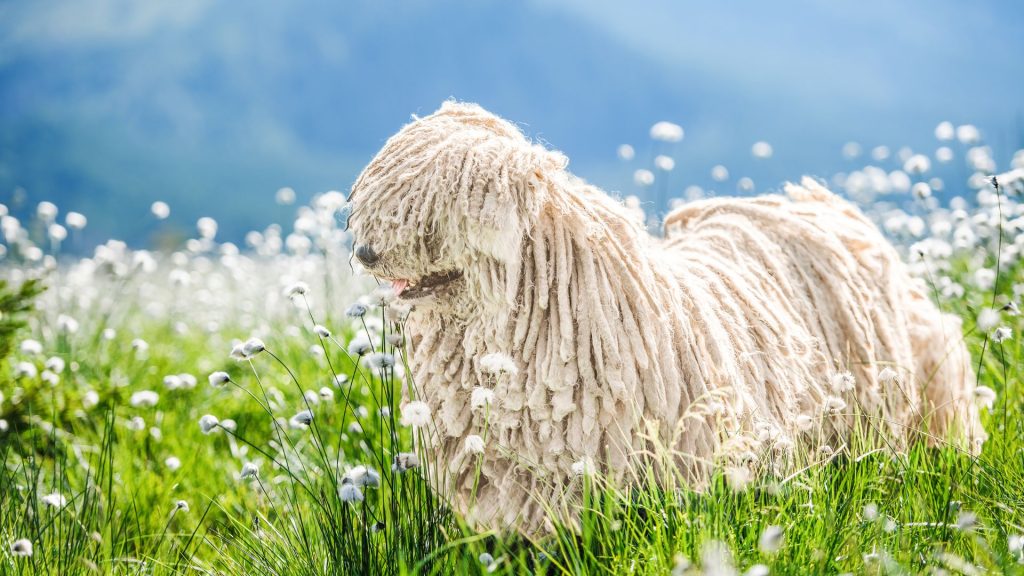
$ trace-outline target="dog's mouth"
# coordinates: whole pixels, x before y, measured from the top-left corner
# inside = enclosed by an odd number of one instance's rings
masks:
[[[459,270],[451,270],[427,275],[415,280],[405,279],[392,279],[392,287],[398,297],[402,299],[419,299],[434,294],[463,276],[463,272]]]

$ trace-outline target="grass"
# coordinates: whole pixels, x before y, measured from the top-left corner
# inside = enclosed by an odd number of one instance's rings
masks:
[[[392,468],[398,455],[411,453],[429,430],[400,424],[401,373],[409,371],[400,325],[369,299],[366,315],[344,315],[344,307],[327,303],[366,292],[335,265],[337,254],[247,257],[206,247],[196,254],[159,256],[152,267],[117,268],[134,257],[114,254],[87,271],[70,262],[45,276],[49,289],[21,337],[41,341],[45,355],[20,351],[0,366],[0,415],[7,427],[0,437],[0,574],[447,574],[460,573],[617,574],[750,573],[795,574],[820,573],[1023,572],[1018,535],[1024,534],[1024,408],[1020,368],[1024,363],[1021,316],[1001,315],[1015,337],[998,343],[973,327],[981,310],[1008,302],[1024,271],[1019,264],[1000,263],[995,288],[969,288],[964,295],[936,296],[942,308],[962,317],[981,383],[995,391],[998,398],[983,418],[990,437],[980,456],[917,444],[904,453],[875,447],[859,436],[826,452],[808,446],[801,467],[788,476],[757,478],[740,491],[720,472],[701,493],[670,482],[641,481],[629,488],[608,487],[599,475],[583,475],[578,524],[557,526],[554,535],[534,539],[474,530],[446,508],[424,479],[443,472],[427,460],[402,472]],[[997,266],[990,253],[953,259],[944,274],[968,287],[977,268]],[[317,286],[291,304],[276,285],[297,271]],[[229,358],[233,338],[261,334],[266,348],[241,361]],[[381,337],[374,353],[350,350],[355,335],[369,331]],[[56,386],[43,378],[48,356],[65,360]],[[132,394],[143,389],[159,393],[155,406],[131,405]],[[32,556],[15,556],[8,546],[21,537],[34,543]],[[226,370],[232,381],[220,388],[206,385],[206,374]],[[17,362],[31,362],[40,375],[17,376]],[[308,427],[289,421],[305,409],[315,415]],[[220,422],[205,434],[198,422],[208,413]],[[337,334],[326,338],[313,330],[321,322]],[[239,477],[247,462],[259,468],[256,476]],[[45,503],[53,493],[67,499],[61,507]],[[376,471],[377,480],[353,468],[361,465]],[[77,317],[73,331],[63,314]],[[316,303],[317,293],[334,295]]]

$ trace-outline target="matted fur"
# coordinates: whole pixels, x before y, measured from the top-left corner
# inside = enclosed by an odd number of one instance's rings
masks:
[[[370,246],[380,259],[368,270],[380,278],[413,280],[446,270],[462,271],[462,278],[418,302],[407,323],[413,350],[411,362],[418,395],[432,408],[435,427],[428,445],[449,476],[434,481],[460,511],[484,526],[535,530],[573,483],[573,465],[586,461],[616,482],[628,481],[656,447],[669,450],[681,477],[699,488],[716,464],[750,466],[802,444],[813,449],[820,442],[843,442],[855,426],[874,431],[892,445],[903,446],[923,429],[932,442],[951,440],[974,451],[985,438],[972,399],[975,379],[956,317],[939,313],[880,232],[859,210],[809,179],[787,187],[787,197],[725,198],[687,204],[666,217],[666,239],[651,237],[623,205],[566,171],[566,157],[528,141],[516,127],[473,104],[447,102],[435,114],[412,121],[388,141],[352,187],[350,225],[356,244]],[[480,358],[496,351],[513,357],[519,373],[495,379],[481,369]],[[485,433],[488,442],[479,479],[464,447],[465,436]],[[487,411],[470,409],[471,392],[477,385],[495,389],[495,404]],[[832,391],[833,378],[845,370],[855,375],[852,392]],[[886,366],[899,376],[883,384],[878,373]]]

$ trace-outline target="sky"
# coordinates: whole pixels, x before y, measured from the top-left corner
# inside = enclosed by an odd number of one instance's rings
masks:
[[[83,246],[115,236],[140,245],[192,233],[200,215],[218,219],[223,238],[237,241],[248,230],[287,220],[295,208],[274,205],[277,188],[293,186],[301,201],[327,189],[345,190],[386,139],[415,114],[428,114],[448,98],[473,101],[518,123],[529,136],[569,155],[572,171],[618,195],[637,194],[651,206],[656,194],[679,197],[690,184],[732,195],[741,176],[751,177],[757,192],[768,192],[804,174],[824,176],[861,167],[867,158],[845,159],[840,150],[849,141],[935,153],[934,127],[941,121],[977,124],[1002,167],[1024,142],[1024,4],[1007,0],[966,3],[952,0],[727,2],[585,0],[502,2],[495,0],[397,0],[334,2],[253,0],[244,5],[206,0],[40,0],[0,3],[0,201],[25,214],[41,199],[87,214],[90,220]],[[648,189],[633,184],[633,171],[649,166],[655,152],[673,156],[677,166]],[[657,147],[648,137],[649,126],[664,119],[683,126],[686,136],[678,145]],[[171,204],[171,219],[158,225],[147,213],[155,199]],[[770,160],[753,158],[750,146],[763,139],[774,147]],[[635,146],[637,157],[626,164],[615,157],[624,142]],[[715,183],[709,173],[717,163],[729,167],[730,180]]]

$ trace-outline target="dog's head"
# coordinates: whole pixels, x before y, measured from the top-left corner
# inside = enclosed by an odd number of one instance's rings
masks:
[[[393,136],[360,175],[350,193],[351,210],[348,223],[353,236],[353,255],[373,276],[392,282],[400,298],[422,304],[465,299],[481,302],[504,296],[493,292],[508,289],[498,285],[508,264],[518,264],[524,235],[528,234],[546,195],[548,179],[564,171],[565,157],[528,141],[515,126],[473,104],[447,102],[431,116],[415,119]]]

